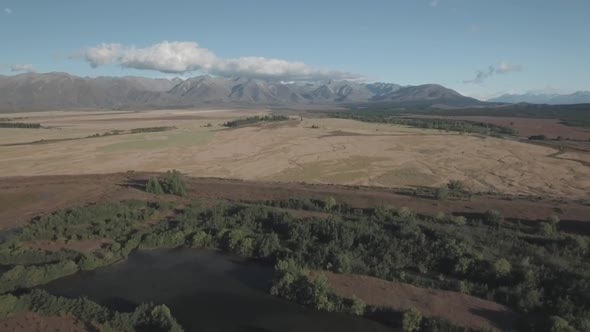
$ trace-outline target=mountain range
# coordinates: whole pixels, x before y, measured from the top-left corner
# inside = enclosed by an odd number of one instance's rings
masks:
[[[242,78],[229,78],[202,76],[185,79],[158,79],[139,77],[80,77],[64,73],[28,73],[12,76],[0,76],[0,112],[66,109],[146,109],[167,107],[174,108],[233,105],[242,106],[281,106],[304,105],[326,105],[383,102],[396,103],[408,103],[441,104],[453,106],[477,105],[483,103],[475,99],[464,96],[455,91],[436,84],[429,84],[413,86],[403,86],[391,83],[360,83],[348,81],[304,82],[281,82]]]
[[[573,104],[590,103],[590,91],[578,91],[571,94],[552,94],[536,93],[514,94],[506,94],[486,100],[489,102],[514,103],[523,103],[545,104],[556,105]]]

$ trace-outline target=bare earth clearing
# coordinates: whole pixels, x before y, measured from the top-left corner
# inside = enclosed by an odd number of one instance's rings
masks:
[[[590,197],[590,168],[577,161],[555,158],[556,149],[489,137],[460,134],[338,119],[308,119],[244,127],[230,130],[220,126],[224,121],[261,113],[254,111],[169,111],[141,112],[50,112],[19,114],[26,122],[40,123],[50,129],[0,129],[0,145],[38,141],[42,139],[79,138],[110,131],[161,126],[176,126],[172,131],[123,135],[15,146],[0,146],[0,176],[23,176],[57,174],[90,174],[129,171],[163,171],[175,168],[188,175],[272,181],[345,184],[393,187],[439,186],[451,180],[463,180],[473,191],[493,191],[515,194],[530,194],[566,197]],[[321,127],[312,130],[312,124]]]
[[[432,289],[419,288],[405,283],[388,281],[366,276],[347,274],[337,274],[329,272],[322,272],[327,278],[330,285],[338,295],[350,298],[355,296],[370,305],[392,308],[397,311],[402,311],[415,308],[426,316],[440,318],[454,322],[461,326],[479,329],[495,329],[508,330],[512,328],[518,315],[508,308],[502,305],[457,292]]]
[[[0,330],[4,332],[81,332],[92,331],[95,329],[89,329],[82,323],[72,317],[46,316],[31,312],[25,312],[3,319],[0,323]]]

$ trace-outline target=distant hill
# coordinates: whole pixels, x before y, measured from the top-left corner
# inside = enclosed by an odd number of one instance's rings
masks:
[[[518,94],[505,94],[501,96],[486,100],[489,102],[518,103],[526,102],[524,103],[545,104],[556,105],[575,104],[590,103],[590,91],[578,91],[571,94],[538,94],[534,93]]]
[[[79,77],[64,73],[29,73],[12,76],[0,76],[0,112],[66,109],[145,109],[165,107],[176,108],[231,105],[252,106],[328,105],[382,102],[395,103],[422,103],[454,106],[477,105],[483,103],[478,100],[466,97],[453,90],[434,84],[411,86],[403,86],[391,83],[360,83],[348,81],[304,82],[295,83],[270,81],[244,78],[225,78],[206,76],[199,76],[187,79],[155,79],[140,77]]]

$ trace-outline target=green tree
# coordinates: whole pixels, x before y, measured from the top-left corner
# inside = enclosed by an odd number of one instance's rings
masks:
[[[364,315],[366,309],[366,305],[365,302],[355,296],[353,296],[351,300],[350,309],[350,314],[360,316]]]
[[[495,262],[493,266],[495,275],[499,278],[504,277],[510,274],[512,267],[509,261],[503,258],[501,258]]]
[[[269,234],[264,234],[256,244],[255,253],[256,257],[265,258],[270,256],[281,248],[280,240],[277,234],[273,232]]]
[[[335,208],[337,204],[337,202],[335,198],[330,196],[326,200],[325,198],[324,204],[324,208],[329,211],[333,210]]]
[[[446,186],[442,186],[438,188],[437,187],[435,194],[436,199],[441,200],[445,200],[448,198],[449,194],[449,188]]]
[[[575,330],[569,325],[568,321],[558,316],[551,316],[549,320],[550,320],[550,326],[549,331],[552,332],[574,332]]]
[[[458,180],[451,180],[447,185],[448,189],[452,191],[454,193],[460,193],[465,191],[466,189],[466,188],[463,182]]]
[[[487,210],[484,214],[484,221],[489,224],[496,227],[499,227],[504,220],[503,216],[499,211],[495,210]]]
[[[402,329],[406,332],[410,332],[419,331],[421,326],[422,320],[423,318],[421,313],[414,308],[410,308],[403,313],[402,320]]]
[[[182,177],[182,174],[176,170],[171,171],[167,171],[162,180],[162,185],[164,193],[171,194],[181,196],[186,196],[186,191]]]
[[[150,177],[146,186],[146,191],[150,193],[158,195],[164,193],[163,189],[158,180],[156,177]]]

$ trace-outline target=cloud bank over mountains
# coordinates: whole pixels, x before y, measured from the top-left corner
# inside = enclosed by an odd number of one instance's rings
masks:
[[[490,65],[487,70],[483,70],[477,71],[476,76],[472,79],[468,80],[464,80],[463,83],[482,84],[486,80],[492,76],[496,74],[504,74],[513,72],[517,72],[522,70],[522,66],[520,65],[508,63],[503,61],[496,66]]]
[[[104,43],[84,50],[81,57],[93,67],[108,65],[118,65],[124,68],[130,68],[144,70],[152,70],[170,74],[183,74],[197,71],[202,73],[226,77],[246,77],[262,79],[289,81],[316,81],[333,79],[358,81],[363,80],[363,76],[343,71],[318,69],[301,62],[297,62],[261,57],[243,57],[231,59],[224,59],[217,57],[214,53],[195,42],[165,41],[143,48],[129,47],[114,43],[108,44]]]

